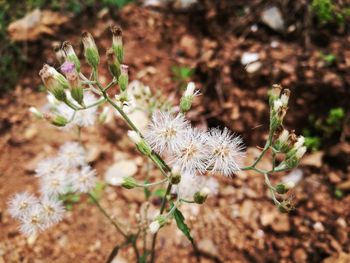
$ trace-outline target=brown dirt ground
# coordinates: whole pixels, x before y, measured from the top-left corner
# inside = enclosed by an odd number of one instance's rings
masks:
[[[327,108],[333,105],[346,103],[342,97],[347,94],[349,87],[349,48],[340,48],[350,41],[349,36],[336,38],[329,46],[334,53],[344,56],[336,68],[326,69],[317,64],[317,55],[309,52],[296,41],[289,41],[278,35],[271,35],[280,41],[280,48],[271,49],[267,36],[272,33],[267,31],[258,36],[233,32],[222,34],[224,29],[217,29],[217,16],[209,15],[160,12],[131,5],[125,8],[112,19],[109,15],[95,19],[84,17],[76,18],[55,36],[43,39],[39,42],[29,44],[29,55],[36,58],[26,76],[21,79],[16,89],[0,100],[1,109],[0,210],[0,262],[104,262],[113,246],[122,239],[93,205],[83,201],[75,206],[58,226],[40,235],[35,242],[29,241],[19,234],[16,223],[10,218],[6,208],[6,200],[17,191],[36,191],[37,180],[30,171],[38,160],[55,152],[59,145],[69,138],[74,138],[74,133],[69,134],[63,133],[41,121],[32,120],[27,110],[29,106],[41,106],[45,100],[45,94],[36,92],[39,81],[37,74],[43,61],[54,65],[54,55],[50,48],[53,41],[71,40],[73,44],[78,45],[77,31],[88,29],[95,35],[101,50],[110,47],[108,25],[112,22],[123,25],[126,57],[126,62],[130,67],[131,79],[135,79],[137,73],[148,68],[141,80],[154,90],[159,89],[169,97],[176,97],[177,89],[172,79],[170,67],[175,64],[185,64],[197,68],[195,78],[203,91],[189,116],[195,124],[214,126],[224,124],[243,136],[249,147],[248,161],[254,158],[256,144],[262,146],[266,131],[267,113],[266,93],[269,85],[277,81],[292,89],[291,113],[287,119],[287,127],[300,129],[306,122],[305,115],[313,111],[323,111],[322,103],[328,102]],[[232,178],[220,179],[220,194],[200,207],[200,214],[187,219],[196,241],[202,241],[206,253],[213,257],[202,257],[202,262],[319,262],[333,255],[335,262],[341,262],[339,255],[349,262],[350,244],[350,195],[337,200],[332,194],[335,185],[349,180],[349,145],[346,141],[332,147],[333,153],[326,153],[320,165],[311,158],[311,162],[301,166],[304,174],[303,179],[294,191],[294,201],[297,209],[288,215],[280,214],[269,199],[262,176],[251,173],[243,173]],[[82,140],[102,145],[102,154],[94,165],[101,177],[114,159],[123,154],[132,158],[137,155],[124,136],[126,128],[120,121],[104,127],[96,127],[84,131]],[[171,225],[162,230],[158,242],[158,262],[195,262],[191,247],[186,239],[177,232],[175,226]],[[139,211],[142,193],[132,189],[130,193],[123,189],[108,187],[101,204],[119,219],[135,221],[134,215]],[[265,64],[261,72],[253,76],[247,76],[238,61],[243,50],[259,51]],[[133,259],[131,247],[121,250],[121,256],[132,263]],[[195,25],[204,20],[210,25],[207,29]],[[273,175],[272,181],[277,183],[283,174]],[[184,38],[190,37],[193,44],[190,48]],[[100,74],[108,79],[108,75],[102,68]],[[231,21],[225,21],[224,25],[228,30]],[[323,229],[314,226],[318,222],[323,225]],[[328,78],[330,85],[323,85]],[[315,92],[317,87],[325,91]]]

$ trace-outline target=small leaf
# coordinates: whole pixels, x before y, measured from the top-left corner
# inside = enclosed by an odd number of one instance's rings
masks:
[[[153,195],[161,198],[165,195],[166,190],[162,188],[158,188],[160,189],[156,189],[153,193]]]
[[[177,224],[177,226],[190,241],[193,245],[194,243],[194,241],[192,237],[191,236],[189,227],[188,227],[184,221],[185,219],[181,211],[176,208],[173,213],[175,219]]]

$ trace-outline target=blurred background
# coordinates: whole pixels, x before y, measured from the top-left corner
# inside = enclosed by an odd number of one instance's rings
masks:
[[[74,0],[64,1],[52,0],[10,1],[0,0],[0,148],[0,210],[0,262],[67,262],[74,259],[80,262],[103,262],[115,243],[122,239],[111,232],[108,223],[90,203],[71,200],[71,210],[63,223],[34,239],[27,239],[19,234],[16,223],[9,216],[6,210],[6,202],[10,195],[19,190],[36,191],[37,183],[33,175],[34,167],[40,159],[56,151],[60,144],[74,136],[32,119],[28,111],[29,106],[41,107],[45,102],[46,94],[38,74],[44,62],[59,68],[52,46],[67,40],[73,44],[79,57],[83,59],[80,37],[82,31],[91,31],[100,50],[102,66],[105,62],[104,52],[111,46],[110,24],[122,26],[125,51],[125,62],[129,67],[130,79],[143,81],[154,93],[176,104],[188,81],[194,81],[201,92],[188,116],[194,125],[204,127],[226,126],[243,137],[248,150],[247,162],[256,156],[257,147],[263,147],[268,131],[268,88],[275,82],[292,91],[289,108],[285,123],[287,128],[305,136],[309,151],[298,169],[286,174],[277,174],[272,177],[274,183],[290,177],[298,184],[291,196],[296,207],[289,215],[279,213],[268,197],[261,175],[247,172],[231,178],[220,179],[220,192],[197,211],[188,210],[189,224],[203,254],[202,262],[350,262],[350,76],[350,0],[283,0],[279,1],[209,0],[134,0]],[[91,152],[91,160],[102,178],[113,164],[133,160],[124,169],[141,175],[143,171],[142,161],[125,136],[126,126],[118,119],[106,125],[88,129],[83,136]],[[190,245],[171,227],[159,236],[159,262],[195,262]],[[102,202],[115,216],[129,218],[139,211],[143,195],[137,192],[133,193],[111,187],[105,187]],[[125,249],[115,262],[133,262],[132,251]],[[111,80],[106,67],[100,66],[101,82]]]

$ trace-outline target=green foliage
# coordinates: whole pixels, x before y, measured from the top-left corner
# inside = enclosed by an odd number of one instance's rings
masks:
[[[313,0],[311,4],[312,9],[321,24],[325,24],[333,22],[335,22],[339,24],[344,24],[346,19],[350,17],[350,7],[342,8],[334,4],[332,0]]]
[[[161,198],[163,197],[166,191],[164,190],[166,189],[160,188],[158,189],[156,189],[153,193],[154,196]]]
[[[78,203],[80,200],[80,195],[71,193],[68,194],[62,195],[61,195],[59,199],[64,203],[67,210],[72,210],[74,204]]]
[[[134,1],[132,0],[102,0],[103,4],[111,6],[116,6],[114,7],[122,8],[126,5]]]
[[[344,192],[340,189],[336,188],[334,192],[334,196],[338,199],[340,199],[344,196]]]
[[[173,215],[175,219],[178,229],[182,231],[182,232],[189,240],[193,245],[194,241],[190,233],[190,229],[189,228],[185,222],[185,219],[181,211],[176,208],[174,209]]]
[[[324,60],[328,66],[330,66],[334,64],[337,58],[335,55],[330,53],[331,54],[326,54],[322,52],[319,53],[319,54],[322,60]]]
[[[106,185],[104,182],[98,182],[95,187],[91,192],[90,190],[90,194],[97,200],[99,200],[102,196],[104,189]],[[93,202],[93,199],[92,201],[90,197],[89,199],[89,202]]]
[[[313,126],[312,132],[310,129],[304,129],[303,134],[305,137],[305,144],[309,150],[315,151],[321,148],[323,140],[329,138],[337,132],[341,131],[343,123],[345,116],[345,112],[343,108],[340,107],[336,108],[332,108],[325,119],[320,118],[316,119],[312,114],[309,119]]]
[[[186,88],[186,84],[190,81],[191,78],[194,74],[194,69],[192,69],[186,66],[173,66],[171,69],[173,76],[174,81],[176,81],[177,82],[180,89],[183,90]]]

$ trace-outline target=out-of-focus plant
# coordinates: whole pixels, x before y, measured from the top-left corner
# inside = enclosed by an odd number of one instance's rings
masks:
[[[194,74],[194,69],[190,68],[186,66],[181,66],[173,65],[171,69],[173,76],[174,81],[177,83],[179,89],[182,91],[186,88],[186,84],[190,81],[191,78]]]
[[[337,58],[335,55],[330,53],[331,54],[326,54],[322,52],[320,52],[319,55],[321,59],[325,62],[327,66],[331,66],[336,62]]]
[[[331,22],[335,22],[340,24],[344,24],[346,20],[350,18],[350,16],[349,7],[345,8],[341,8],[341,7],[334,4],[332,0],[313,0],[311,4],[312,9],[321,24],[326,24]]]
[[[319,149],[322,145],[322,141],[329,138],[337,132],[340,132],[342,129],[345,116],[345,112],[343,108],[338,107],[336,108],[332,108],[325,119],[321,118],[317,118],[313,115],[310,115],[309,120],[313,127],[312,130],[308,129],[303,129],[303,134],[305,137],[305,144],[309,149],[314,151]]]
[[[307,150],[304,144],[304,138],[284,128],[283,120],[287,112],[290,91],[274,84],[269,93],[270,117],[268,138],[263,149],[257,158],[251,165],[243,166],[244,148],[242,140],[228,129],[213,128],[206,132],[192,126],[185,116],[199,92],[191,81],[183,93],[179,104],[165,109],[161,107],[153,112],[148,128],[143,132],[139,127],[140,121],[133,121],[132,114],[141,107],[148,111],[151,107],[143,98],[151,95],[151,91],[140,86],[129,86],[128,66],[123,64],[124,52],[121,28],[112,26],[112,44],[107,53],[107,65],[113,79],[105,87],[101,84],[99,76],[100,53],[91,34],[87,32],[82,33],[85,60],[90,66],[90,72],[82,72],[79,60],[69,42],[64,42],[61,48],[55,49],[57,58],[60,63],[60,72],[48,65],[44,65],[39,74],[48,92],[48,103],[42,111],[32,107],[30,111],[39,119],[45,120],[64,130],[78,130],[77,141],[64,143],[55,156],[43,160],[37,165],[36,174],[40,182],[40,197],[25,192],[16,194],[10,201],[9,210],[12,216],[20,221],[20,229],[23,234],[35,235],[53,226],[63,219],[66,209],[71,209],[78,196],[86,194],[99,210],[125,239],[122,245],[116,245],[107,262],[112,261],[120,247],[132,246],[135,252],[136,262],[154,262],[156,258],[156,243],[158,231],[174,219],[178,228],[188,239],[197,252],[197,247],[181,210],[188,204],[203,204],[209,196],[217,192],[218,183],[212,175],[216,174],[229,177],[238,172],[251,170],[261,174],[264,178],[274,203],[281,212],[290,212],[294,206],[286,194],[295,185],[291,182],[272,184],[269,175],[295,168]],[[141,155],[160,172],[162,179],[151,182],[147,172],[141,181],[131,177],[111,178],[110,184],[128,189],[142,188],[146,199],[161,198],[159,213],[152,216],[148,214],[147,205],[141,207],[136,226],[126,226],[110,215],[101,205],[99,201],[103,193],[104,183],[98,183],[96,172],[87,161],[85,147],[80,138],[82,128],[93,125],[96,121],[103,122],[108,119],[109,108],[113,109],[119,118],[123,119],[129,128],[127,135]],[[271,168],[266,170],[259,167],[259,163],[268,151],[271,151]],[[113,89],[117,95],[111,96],[109,91]]]

